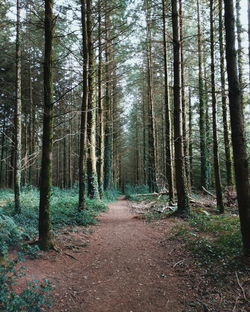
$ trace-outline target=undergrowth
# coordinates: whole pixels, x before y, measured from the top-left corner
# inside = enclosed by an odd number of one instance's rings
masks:
[[[184,240],[188,249],[197,261],[200,266],[204,267],[207,271],[207,275],[219,280],[222,278],[226,277],[229,272],[240,271],[250,271],[250,268],[244,262],[241,256],[242,246],[242,242],[239,223],[239,217],[230,215],[209,215],[202,213],[194,213],[191,218],[187,221],[188,223],[180,226],[175,229],[174,237]]]
[[[42,312],[47,307],[51,307],[51,300],[50,293],[51,287],[48,281],[44,281],[42,284],[38,281],[28,282],[22,291],[18,291],[15,285],[19,278],[26,275],[21,269],[17,271],[15,267],[17,260],[10,263],[7,256],[9,248],[13,246],[18,250],[20,257],[27,256],[35,259],[38,255],[39,249],[37,245],[30,245],[24,242],[35,240],[38,234],[39,198],[39,193],[37,189],[29,187],[22,189],[21,198],[21,214],[14,214],[13,192],[9,190],[0,190],[0,288],[0,311],[7,312],[15,312],[19,311],[34,312]],[[78,193],[77,189],[62,190],[54,187],[51,199],[51,211],[53,232],[56,232],[62,227],[69,225],[81,225],[94,224],[98,221],[96,218],[100,212],[107,209],[107,202],[114,200],[118,197],[119,192],[115,190],[111,190],[105,193],[103,201],[87,199],[86,205],[87,209],[79,212],[77,208],[78,206]]]
[[[29,246],[25,246],[22,242],[26,240],[28,241],[33,240],[37,237],[38,231],[39,199],[39,191],[34,188],[27,187],[22,190],[21,197],[21,208],[22,212],[19,214],[13,214],[14,210],[13,192],[9,190],[1,190],[0,193],[0,254],[6,254],[10,246],[14,245],[22,249],[24,253],[34,256],[36,252],[35,247]],[[97,221],[96,217],[107,208],[107,202],[114,200],[118,197],[119,192],[115,190],[111,190],[104,194],[104,200],[93,200],[87,199],[86,202],[87,209],[79,212],[77,208],[78,204],[78,192],[75,188],[64,190],[57,188],[53,188],[51,200],[51,206],[52,226],[54,231],[58,231],[61,227],[69,225],[82,225],[95,224]]]
[[[40,312],[44,311],[44,308],[51,308],[52,298],[50,292],[51,290],[51,286],[48,280],[46,280],[42,283],[35,281],[27,282],[25,286],[22,287],[22,290],[18,290],[16,287],[16,282],[21,278],[25,276],[23,268],[18,270],[15,267],[17,260],[15,260],[6,264],[0,264],[0,311],[5,312],[15,312],[19,311],[32,312]]]
[[[126,184],[125,187],[124,193],[127,199],[130,200],[137,201],[142,200],[147,196],[134,196],[137,194],[145,194],[149,193],[149,189],[147,185],[136,185]]]

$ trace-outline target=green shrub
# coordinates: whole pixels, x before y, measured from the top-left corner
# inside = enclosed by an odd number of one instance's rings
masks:
[[[0,264],[0,311],[7,312],[15,312],[19,311],[32,312],[43,312],[45,307],[51,307],[51,297],[49,293],[51,289],[50,283],[46,280],[42,284],[37,281],[28,282],[25,288],[21,292],[17,292],[15,287],[17,280],[21,277],[25,276],[23,271],[16,272],[15,265],[17,261],[13,261],[5,266]]]
[[[108,190],[104,192],[103,200],[108,202],[117,200],[117,199],[121,194],[121,192],[119,190],[115,189],[110,189],[112,190]]]
[[[5,205],[0,210],[0,252],[6,252],[9,245],[19,244],[21,240],[34,240],[38,234],[39,199],[39,193],[37,189],[27,187],[21,192],[22,213],[13,215],[14,209],[13,194],[9,190],[6,196],[11,199],[10,192],[12,196],[12,201],[5,202]],[[76,189],[62,190],[58,188],[53,188],[51,200],[51,214],[53,229],[57,230],[61,227],[69,225],[80,225],[95,224],[97,215],[104,210],[108,208],[104,201],[87,199],[86,205],[88,209],[78,212],[78,193]],[[26,246],[23,243],[23,252],[34,258],[36,250]],[[109,200],[119,193],[117,191],[113,191],[106,195]]]
[[[125,186],[125,194],[126,196],[130,196],[136,194],[144,194],[149,193],[149,189],[147,185],[132,185],[128,184],[126,185]]]
[[[24,236],[24,232],[23,231],[14,221],[11,217],[4,215],[0,215],[0,256],[5,255],[8,251],[9,246],[18,244]]]
[[[239,223],[239,219],[237,216],[221,215],[205,215],[201,213],[194,213],[188,222],[190,226],[186,225],[182,225],[179,229],[175,229],[175,237],[182,237],[186,243],[187,248],[191,251],[193,255],[198,261],[201,266],[206,266],[210,271],[211,275],[218,276],[226,275],[230,271],[248,269],[241,259],[242,241]]]

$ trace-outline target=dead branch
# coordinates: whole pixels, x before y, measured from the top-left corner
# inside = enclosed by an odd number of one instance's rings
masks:
[[[237,282],[242,292],[244,298],[248,303],[249,301],[246,296],[245,291],[245,290],[240,282],[237,272],[235,272]]]
[[[153,193],[140,194],[136,194],[132,195],[137,197],[138,196],[156,196],[161,197],[162,195],[166,195],[170,192],[166,191],[164,192],[163,192],[155,193],[157,192]]]
[[[202,186],[202,190],[209,195],[216,199],[216,196],[207,190]]]

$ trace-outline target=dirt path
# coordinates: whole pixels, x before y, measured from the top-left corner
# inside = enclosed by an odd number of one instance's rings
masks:
[[[175,274],[172,262],[173,246],[161,246],[161,241],[170,231],[174,224],[173,221],[164,222],[164,226],[153,224],[149,224],[135,218],[131,212],[127,201],[120,200],[109,205],[109,211],[101,215],[101,222],[94,227],[95,231],[89,238],[89,245],[77,253],[71,252],[75,259],[63,254],[52,254],[46,259],[40,259],[29,261],[27,266],[29,272],[40,278],[49,278],[55,286],[55,305],[52,311],[97,312],[161,312],[165,311],[172,312],[184,311],[183,300],[183,283]]]

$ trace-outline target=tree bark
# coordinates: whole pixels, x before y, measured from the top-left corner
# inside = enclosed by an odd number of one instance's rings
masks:
[[[180,37],[179,20],[178,11],[177,0],[171,0],[172,8],[172,17],[173,39],[173,45],[174,67],[174,133],[175,161],[175,165],[176,185],[178,204],[178,208],[177,213],[187,215],[190,213],[190,208],[187,189],[185,182],[185,174],[183,148],[182,120],[181,90],[180,89],[181,80],[180,71]]]
[[[103,75],[103,69],[102,46],[102,29],[101,6],[101,0],[99,0],[98,3],[98,95],[99,129],[99,147],[98,152],[99,150],[98,157],[98,177],[99,193],[101,198],[103,197],[104,187],[104,112],[103,89],[102,83]]]
[[[152,68],[152,51],[151,24],[151,20],[149,4],[148,0],[146,2],[146,10],[147,44],[147,90],[148,112],[148,166],[149,164],[148,171],[148,184],[150,192],[157,192],[156,169],[156,152],[155,131],[155,123],[153,95],[153,88],[152,83],[153,85]]]
[[[99,198],[98,181],[96,163],[96,108],[94,98],[94,65],[93,60],[94,54],[92,38],[92,0],[87,0],[87,36],[89,61],[88,68],[88,105],[87,128],[87,134],[88,154],[87,163],[88,185],[88,194],[91,199]]]
[[[198,55],[199,77],[199,119],[200,141],[200,168],[201,172],[200,183],[200,187],[202,190],[202,186],[206,188],[208,187],[208,165],[207,144],[206,121],[206,104],[204,96],[204,80],[202,67],[203,59],[203,50],[202,52],[203,47],[201,27],[200,16],[200,4],[199,0],[197,0],[197,19],[198,35],[197,33],[198,41]]]
[[[15,116],[15,155],[14,178],[14,184],[15,206],[15,213],[21,213],[20,198],[21,176],[22,157],[21,153],[22,147],[21,148],[22,138],[22,101],[21,78],[21,58],[20,35],[20,30],[21,26],[20,17],[21,9],[20,4],[20,0],[17,0],[16,5],[17,10],[16,31],[16,93]]]
[[[172,143],[172,132],[171,113],[169,97],[168,76],[168,58],[167,49],[166,26],[166,15],[165,0],[162,0],[162,10],[163,32],[163,40],[164,62],[164,88],[165,94],[164,92],[165,110],[165,126],[166,154],[166,175],[168,184],[169,196],[169,202],[173,202],[174,200],[174,191],[173,170],[173,166]]]
[[[250,86],[250,0],[248,0],[248,54],[249,70],[249,88]]]
[[[189,86],[189,159],[190,177],[190,187],[192,190],[193,178],[193,110],[191,98],[191,89]]]
[[[44,25],[45,29],[45,44],[44,67],[44,105],[43,128],[42,156],[42,160],[40,182],[40,196],[39,219],[39,245],[42,250],[47,250],[51,249],[53,245],[52,241],[51,226],[51,209],[50,205],[52,181],[52,159],[53,137],[53,126],[54,122],[53,111],[54,106],[53,97],[53,47],[54,25],[55,21],[53,15],[53,0],[45,0],[45,21]]]
[[[237,35],[238,49],[237,54],[238,58],[238,73],[241,90],[241,100],[243,104],[243,56],[242,37],[242,32],[241,15],[241,11],[240,0],[236,0],[236,29]]]
[[[185,63],[184,56],[184,47],[183,26],[183,13],[182,4],[183,0],[179,0],[179,12],[180,34],[180,56],[181,78],[181,88],[182,118],[182,122],[183,144],[184,161],[185,173],[185,177],[188,188],[190,192],[190,179],[189,156],[188,140],[187,129],[187,107],[186,103],[185,86],[185,68],[184,61]]]
[[[235,171],[237,195],[239,210],[244,253],[246,256],[250,256],[250,193],[249,172],[247,149],[245,134],[243,114],[243,106],[241,100],[242,92],[238,75],[237,64],[237,59],[235,30],[234,4],[233,0],[224,0],[225,10],[226,49],[226,55],[229,91],[229,97],[230,117],[232,133],[232,139]]]
[[[212,112],[213,134],[213,155],[214,163],[213,161],[214,169],[215,185],[216,189],[217,207],[220,213],[224,213],[224,207],[222,194],[221,179],[220,172],[218,147],[217,126],[217,103],[216,99],[215,80],[215,63],[214,40],[214,0],[210,0],[210,30],[211,64],[211,81],[212,103]]]
[[[227,99],[225,81],[225,54],[224,47],[223,30],[224,26],[223,19],[223,13],[222,0],[219,0],[219,34],[220,56],[220,65],[221,87],[221,92],[222,108],[223,118],[224,140],[225,150],[226,162],[227,184],[227,186],[232,186],[233,184],[233,170],[232,155],[231,144],[229,134],[227,104]]]
[[[110,30],[111,30],[110,17],[110,7],[106,2],[105,13],[105,28],[106,32],[105,45],[105,85],[105,125],[104,156],[104,190],[108,190],[112,188],[113,184],[112,177],[113,177],[112,154],[113,139],[112,126],[112,98],[111,100],[112,95],[111,72],[111,64],[112,60],[111,55],[111,46],[112,44]]]
[[[87,118],[88,100],[88,54],[87,33],[86,10],[86,0],[81,0],[81,13],[82,35],[82,51],[83,57],[82,80],[82,93],[83,91],[82,100],[81,110],[80,125],[80,131],[79,154],[79,196],[78,209],[81,210],[86,208],[86,195],[85,191],[86,185],[86,154],[87,150],[86,141]]]

